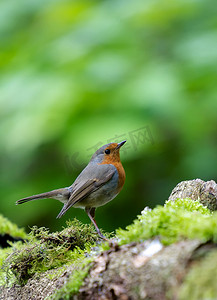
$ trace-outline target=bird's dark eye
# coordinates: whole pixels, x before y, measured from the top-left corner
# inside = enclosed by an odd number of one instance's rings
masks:
[[[106,154],[110,154],[110,150],[108,149],[106,149],[105,152]]]

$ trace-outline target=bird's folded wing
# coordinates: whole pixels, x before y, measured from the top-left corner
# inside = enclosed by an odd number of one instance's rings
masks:
[[[60,212],[57,217],[58,218],[59,218],[71,207],[76,203],[82,200],[92,193],[93,192],[100,188],[103,185],[111,179],[115,172],[115,169],[110,169],[112,170],[107,170],[107,172],[103,174],[103,178],[102,179],[94,178],[86,180],[83,184],[79,184],[79,187],[75,188],[66,204],[65,204]]]

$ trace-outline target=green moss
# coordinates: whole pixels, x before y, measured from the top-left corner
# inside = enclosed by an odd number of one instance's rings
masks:
[[[12,252],[12,249],[10,248],[3,248],[5,249],[0,249],[0,286],[4,286],[7,282],[9,286],[12,285],[15,279],[10,269],[4,270],[3,268],[3,264],[4,262],[7,258]]]
[[[68,222],[68,226],[60,232],[50,233],[48,229],[34,227],[28,237],[28,240],[23,244],[19,242],[13,244],[13,251],[7,260],[4,261],[3,266],[3,272],[6,273],[10,270],[16,278],[18,283],[22,285],[35,274],[43,272],[69,264],[83,261],[86,255],[91,252],[91,248],[97,242],[99,238],[92,225],[82,224],[75,219],[74,221]]]
[[[217,251],[215,250],[209,252],[206,257],[202,260],[196,263],[191,268],[183,283],[179,292],[179,300],[192,299],[190,300],[207,299],[212,300],[216,299],[217,291],[217,286],[216,282],[217,274]]]
[[[8,238],[9,236],[15,239],[27,239],[28,237],[23,228],[17,228],[19,227],[15,224],[11,222],[6,218],[1,215],[0,216],[0,235],[4,237],[4,236]],[[13,283],[15,278],[9,268],[5,269],[4,268],[4,263],[7,258],[11,254],[13,250],[9,247],[2,249],[0,247],[0,286],[6,284],[6,282],[10,285]]]
[[[0,216],[0,234],[3,235],[7,234],[13,237],[18,238],[26,239],[27,238],[27,234],[25,233],[24,229],[20,228],[17,227],[17,225],[11,222],[6,218],[1,215]]]
[[[205,242],[205,241],[210,240],[217,241],[217,213],[212,213],[198,201],[194,201],[190,199],[178,199],[174,201],[167,201],[164,206],[158,206],[152,210],[144,210],[140,216],[136,219],[132,225],[127,226],[126,230],[121,229],[117,230],[117,236],[119,239],[121,245],[135,241],[141,241],[155,236],[159,236],[163,244],[170,244],[184,238],[195,238],[200,239]]]
[[[77,261],[74,265],[74,270],[67,282],[63,287],[58,290],[51,296],[45,299],[48,300],[66,299],[71,299],[72,295],[77,293],[79,290],[82,284],[85,277],[86,277],[91,266],[91,261],[92,263],[93,258],[84,258],[82,262],[82,263]]]

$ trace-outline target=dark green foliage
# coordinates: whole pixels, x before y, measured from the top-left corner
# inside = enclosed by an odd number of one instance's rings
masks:
[[[217,52],[216,0],[185,1],[119,0],[98,1],[94,0],[57,0],[53,1],[31,0],[0,0],[1,19],[0,28],[0,143],[0,211],[20,226],[32,227],[34,225],[49,227],[53,231],[58,230],[70,216],[88,222],[83,211],[71,209],[60,221],[55,219],[62,205],[51,199],[15,207],[14,202],[23,197],[70,185],[88,161],[96,148],[110,141],[127,139],[126,147],[121,154],[126,172],[126,183],[124,188],[116,199],[96,212],[97,223],[107,231],[130,224],[135,217],[147,205],[154,208],[157,204],[163,204],[176,184],[183,180],[197,178],[216,180],[216,170],[217,86],[216,82]],[[137,129],[149,127],[152,137],[146,131]]]

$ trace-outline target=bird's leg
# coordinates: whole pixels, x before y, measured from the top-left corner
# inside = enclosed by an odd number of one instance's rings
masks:
[[[95,212],[96,208],[92,208],[86,207],[85,210],[87,214],[94,226],[98,234],[101,238],[106,240],[106,237],[102,234],[97,225],[95,219]]]

